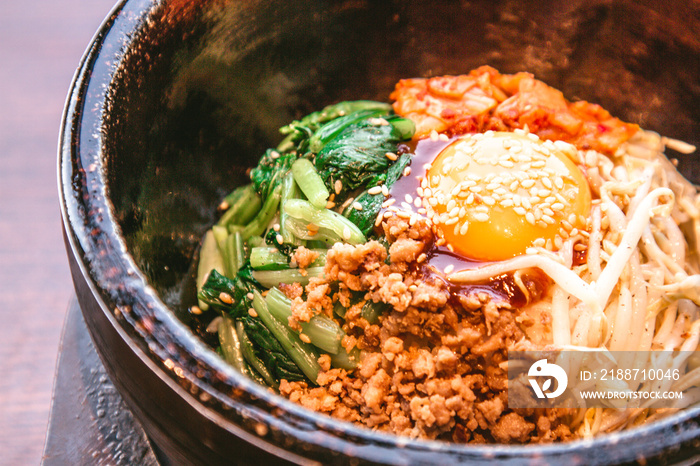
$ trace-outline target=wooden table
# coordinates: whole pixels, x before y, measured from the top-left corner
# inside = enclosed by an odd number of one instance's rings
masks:
[[[6,1],[0,2],[0,314],[0,464],[39,464],[42,455],[49,411],[60,334],[69,301],[73,292],[61,232],[56,176],[57,144],[62,110],[73,74],[83,53],[103,19],[111,10],[115,0],[31,0],[23,2]]]

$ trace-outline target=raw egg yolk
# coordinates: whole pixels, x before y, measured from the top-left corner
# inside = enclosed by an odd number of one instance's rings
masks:
[[[520,130],[514,133],[490,131],[461,137],[442,150],[431,165],[422,184],[423,204],[450,248],[469,259],[483,261],[498,261],[526,253],[527,249],[534,246],[557,250],[575,229],[585,229],[591,205],[591,194],[585,176],[571,159],[576,156],[576,149],[569,144],[559,141],[542,141],[535,135]]]

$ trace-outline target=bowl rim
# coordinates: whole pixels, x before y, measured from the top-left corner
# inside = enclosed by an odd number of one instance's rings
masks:
[[[377,432],[309,410],[258,385],[241,375],[194,335],[188,327],[175,317],[150,285],[127,249],[109,202],[105,178],[102,125],[111,84],[123,61],[138,41],[144,26],[164,4],[164,0],[121,0],[114,7],[92,39],[73,78],[63,114],[58,153],[58,183],[62,221],[67,240],[68,254],[76,258],[84,279],[101,309],[119,334],[162,381],[178,391],[184,400],[202,414],[238,436],[245,436],[250,441],[277,448],[258,434],[235,424],[220,411],[204,404],[178,383],[182,378],[162,358],[163,348],[151,349],[150,354],[141,346],[147,341],[134,342],[138,320],[118,319],[112,310],[124,307],[100,278],[111,272],[105,269],[107,265],[118,270],[109,280],[122,279],[129,281],[128,289],[139,293],[137,305],[149,309],[169,338],[188,338],[189,356],[225,375],[224,385],[243,391],[271,407],[282,410],[291,419],[274,423],[298,433],[299,426],[306,425],[322,429],[329,436],[320,438],[323,446],[345,451],[350,448],[355,457],[370,459],[354,441],[381,448],[400,448],[407,453],[445,454],[475,460],[540,458],[544,457],[561,458],[573,453],[588,454],[609,447],[617,449],[626,446],[632,447],[616,460],[625,461],[634,460],[648,450],[656,452],[677,445],[687,438],[698,438],[700,431],[696,422],[700,415],[700,406],[689,408],[680,413],[637,428],[569,442],[540,445],[485,445],[459,444],[433,440],[411,439],[387,433]],[[203,386],[223,405],[236,408],[231,398],[213,387]],[[90,259],[88,255],[102,246],[111,259],[109,265]],[[85,125],[86,109],[92,108],[93,103],[100,114],[89,128]],[[88,223],[100,229],[100,237],[108,241],[101,245],[84,229]],[[77,162],[82,168],[85,182],[80,186],[76,185],[73,171]],[[695,426],[683,436],[678,430],[689,422]],[[99,222],[89,208],[81,213],[80,206],[99,210]],[[191,373],[186,375],[196,382],[201,380]],[[263,414],[266,423],[274,422]],[[304,441],[315,443],[310,436]],[[133,307],[132,312],[142,308]]]

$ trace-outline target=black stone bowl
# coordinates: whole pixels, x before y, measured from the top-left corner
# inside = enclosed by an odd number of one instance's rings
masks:
[[[228,367],[188,324],[187,307],[194,300],[192,263],[201,235],[215,219],[215,205],[229,190],[245,181],[245,172],[265,149],[279,142],[278,126],[339,99],[386,99],[398,78],[461,73],[486,63],[504,72],[529,71],[569,96],[600,103],[615,115],[671,137],[698,144],[700,132],[700,6],[696,1],[535,0],[474,1],[250,0],[246,1],[130,0],[120,2],[97,33],[78,70],[67,102],[60,142],[59,178],[66,243],[77,295],[94,343],[116,387],[143,425],[165,464],[265,464],[273,462],[314,463],[447,464],[459,462],[601,464],[697,460],[700,441],[700,408],[693,408],[651,425],[586,441],[540,446],[467,445],[411,440],[364,429],[311,412],[257,386]],[[697,183],[700,179],[697,155],[678,155],[680,171]]]

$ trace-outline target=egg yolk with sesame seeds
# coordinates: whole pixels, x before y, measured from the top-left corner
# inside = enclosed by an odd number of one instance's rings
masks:
[[[584,175],[570,157],[576,155],[576,149],[567,143],[540,140],[536,135],[519,130],[515,132],[489,132],[462,136],[440,152],[429,168],[421,185],[423,203],[438,232],[453,251],[472,260],[485,261],[504,260],[525,253],[529,247],[541,247],[556,251],[575,229],[585,229],[591,206],[591,193]]]

